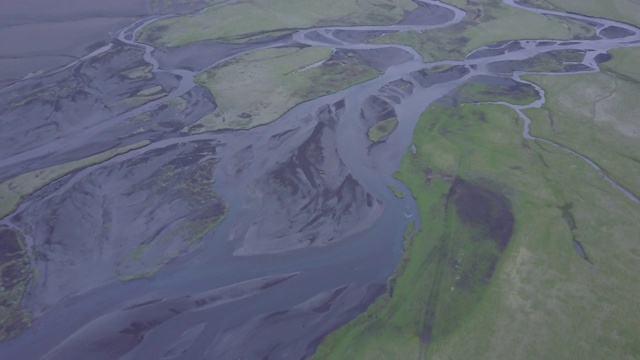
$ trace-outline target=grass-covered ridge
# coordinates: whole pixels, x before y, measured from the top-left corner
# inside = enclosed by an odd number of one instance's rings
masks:
[[[194,42],[212,39],[230,41],[237,41],[264,32],[288,29],[292,31],[296,29],[330,25],[386,25],[401,21],[406,11],[416,8],[416,4],[409,0],[283,0],[253,1],[243,0],[218,8],[213,9],[197,15],[177,17],[156,22],[146,28],[140,33],[139,40],[146,43],[165,46],[181,46]]]
[[[411,190],[419,205],[422,228],[414,239],[407,242],[404,257],[391,281],[393,290],[379,298],[364,314],[327,337],[318,350],[315,359],[435,359],[468,358],[471,353],[477,359],[515,358],[633,358],[640,355],[640,343],[634,334],[640,315],[634,308],[639,287],[635,277],[640,268],[640,245],[637,241],[636,219],[640,216],[640,209],[604,180],[582,160],[551,145],[521,139],[523,121],[507,106],[462,104],[456,106],[434,103],[423,113],[414,133],[415,154],[407,152],[397,175]],[[463,223],[459,212],[452,213],[450,195],[455,179],[460,179],[508,201],[515,223],[511,240],[495,269],[492,279],[470,294],[465,294],[456,283],[457,271],[465,268],[464,260],[491,259],[492,249],[476,248],[475,255],[464,246],[473,245],[473,232]],[[443,239],[454,239],[461,245],[461,262],[440,260]],[[574,238],[583,245],[591,263],[584,260],[574,247]],[[486,213],[467,206],[462,208],[477,214]],[[469,266],[477,270],[484,267],[472,261]],[[477,280],[484,273],[474,271]]]
[[[286,111],[303,102],[344,89],[378,76],[378,72],[351,57],[344,56],[339,53],[333,54],[331,50],[318,47],[308,47],[304,48],[288,47],[261,50],[244,55],[224,63],[212,69],[201,73],[196,77],[196,81],[210,90],[219,107],[211,114],[207,115],[189,128],[190,133],[226,129],[246,129],[271,122],[282,116]]]
[[[374,40],[375,43],[394,43],[412,46],[423,55],[426,61],[435,61],[447,59],[462,59],[474,49],[497,42],[524,39],[562,39],[585,38],[592,36],[594,32],[592,28],[576,21],[543,16],[526,10],[516,8],[505,4],[500,0],[469,1],[463,0],[446,0],[444,1],[467,12],[465,18],[459,23],[445,28],[419,32],[412,31],[389,34]]]

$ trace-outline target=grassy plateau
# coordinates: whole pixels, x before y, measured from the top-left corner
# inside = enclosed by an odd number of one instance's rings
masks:
[[[375,43],[394,43],[407,45],[413,47],[422,54],[426,61],[435,61],[449,59],[462,59],[474,49],[493,43],[510,40],[529,39],[562,39],[587,38],[594,34],[593,29],[576,21],[547,17],[506,5],[500,0],[467,1],[463,0],[446,0],[445,2],[464,10],[467,14],[461,23],[440,29],[431,30],[424,32],[402,32],[383,36],[374,40]]]
[[[432,104],[423,114],[414,133],[415,154],[407,152],[397,175],[411,190],[419,205],[422,227],[415,237],[406,241],[404,257],[389,283],[389,291],[375,302],[365,313],[327,337],[314,359],[449,359],[468,358],[471,353],[477,359],[526,358],[539,359],[611,358],[630,359],[640,357],[640,340],[635,336],[640,317],[637,307],[638,282],[633,280],[640,269],[640,246],[638,242],[636,220],[640,215],[640,209],[600,177],[596,171],[578,158],[550,145],[521,139],[523,121],[508,106],[462,103],[452,105],[448,101]],[[513,216],[513,232],[508,245],[499,240],[507,235],[509,214]],[[590,261],[585,261],[575,248],[574,240],[579,240]]]
[[[378,76],[378,72],[355,59],[347,56],[332,55],[332,51],[326,48],[314,47],[299,48],[289,47],[260,50],[244,55],[224,63],[210,70],[201,73],[195,78],[199,84],[209,89],[219,105],[213,113],[206,116],[187,129],[193,133],[226,129],[245,129],[268,123],[276,120],[293,107],[303,102],[347,88]]]
[[[531,128],[533,135],[549,139],[572,149],[590,158],[619,183],[637,196],[640,196],[640,126],[637,115],[640,111],[640,74],[634,61],[640,54],[640,48],[618,49],[613,52],[614,58],[609,62],[602,65],[604,71],[600,73],[556,76],[531,75],[525,78],[542,87],[546,91],[546,101],[542,109],[533,109],[524,111],[533,121]]]
[[[182,46],[190,43],[205,40],[240,41],[250,39],[256,34],[273,31],[292,30],[316,26],[339,25],[374,25],[391,24],[402,20],[405,12],[415,8],[416,4],[409,0],[285,0],[253,1],[243,0],[233,4],[197,15],[177,17],[156,22],[142,31],[139,36],[139,41],[164,46]]]

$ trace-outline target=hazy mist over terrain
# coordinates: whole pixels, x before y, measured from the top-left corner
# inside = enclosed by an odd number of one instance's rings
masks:
[[[0,359],[467,359],[640,359],[640,309],[638,305],[640,261],[640,102],[640,4],[634,0],[317,0],[0,0]]]

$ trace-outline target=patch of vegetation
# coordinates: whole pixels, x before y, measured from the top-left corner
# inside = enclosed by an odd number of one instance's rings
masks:
[[[108,109],[117,109],[121,111],[141,106],[152,101],[159,99],[163,97],[167,96],[167,94],[161,86],[155,86],[150,88],[142,90],[132,96],[107,105]]]
[[[127,70],[121,73],[121,75],[129,79],[149,79],[153,77],[151,70],[154,68],[150,65],[145,65],[147,66],[142,66]]]
[[[573,235],[572,241],[574,248],[579,255],[591,263],[587,254],[582,244],[576,237],[575,233],[578,228],[574,217],[571,211],[573,205],[569,203],[559,207],[562,212],[562,217],[565,221],[569,229]]]
[[[26,329],[31,325],[31,314],[21,306],[21,304],[31,273],[29,259],[25,247],[24,238],[22,234],[4,225],[0,225],[0,341],[15,337],[21,332]]]
[[[233,41],[239,38],[248,39],[263,32],[289,30],[318,26],[337,25],[368,25],[391,24],[399,21],[403,18],[405,11],[414,9],[417,5],[409,0],[273,0],[266,2],[239,1],[220,8],[212,9],[197,15],[177,17],[155,22],[139,33],[139,41],[162,46],[180,46],[199,41],[213,39],[227,41]]]
[[[186,130],[193,133],[225,129],[245,129],[269,123],[276,120],[293,107],[303,102],[344,89],[378,76],[376,71],[352,58],[333,53],[328,49],[315,47],[299,48],[289,47],[256,51],[224,63],[213,69],[200,73],[196,78],[196,82],[210,90],[219,106],[213,113],[206,116]],[[308,67],[321,62],[318,66]]]
[[[67,79],[61,82],[46,85],[36,88],[25,94],[21,93],[13,92],[8,95],[9,107],[14,108],[27,106],[35,102],[43,102],[56,104],[62,99],[72,97],[75,93],[81,89],[82,85],[79,79],[73,78],[71,79]]]
[[[586,52],[578,50],[555,50],[536,55],[525,60],[499,63],[501,68],[505,70],[512,71],[539,72],[561,72],[567,69],[568,63],[582,63]]]
[[[212,188],[215,181],[213,174],[214,168],[217,163],[217,159],[213,157],[215,153],[215,146],[208,143],[199,143],[197,152],[179,156],[172,160],[166,165],[157,170],[147,181],[139,186],[150,187],[156,191],[161,192],[168,188],[176,190],[180,198],[188,200],[192,207],[192,213],[198,215],[197,219],[206,219],[216,224],[220,217],[224,216],[226,209],[221,198]]]
[[[121,281],[130,281],[140,279],[149,278],[153,276],[156,272],[160,270],[161,267],[157,267],[155,268],[146,270],[131,274],[123,275],[118,275],[118,279]]]
[[[452,107],[443,103],[433,103],[423,114],[414,133],[415,153],[407,152],[397,175],[411,190],[419,206],[422,227],[413,239],[407,242],[404,256],[390,282],[390,291],[381,297],[362,315],[327,337],[318,350],[315,359],[425,359],[468,358],[469,354],[478,359],[515,358],[634,358],[640,354],[640,344],[634,334],[640,315],[634,310],[640,288],[635,278],[640,268],[640,246],[636,239],[639,208],[601,178],[595,170],[576,157],[552,146],[521,139],[522,122],[514,111],[505,106],[484,104]],[[502,211],[481,209],[486,203],[508,203],[515,220],[511,241],[499,261],[493,265],[503,245],[499,242],[477,241],[486,234],[497,234],[494,238],[506,238],[508,228],[499,226],[492,231],[474,225],[488,218],[500,219]],[[573,220],[580,225],[572,235],[561,207],[570,202]],[[577,235],[596,268],[577,254],[571,239]],[[489,282],[486,273],[493,267],[494,274]]]
[[[224,219],[227,213],[227,206],[223,199],[212,189],[215,182],[213,172],[218,160],[215,156],[216,152],[216,145],[209,142],[198,142],[196,150],[178,156],[154,172],[147,180],[136,185],[133,190],[150,189],[160,197],[166,197],[167,192],[171,192],[171,198],[179,199],[188,202],[190,210],[189,216],[177,223],[171,225],[170,231],[159,237],[149,237],[139,244],[129,255],[128,261],[144,262],[148,251],[153,256],[159,256],[154,249],[158,247],[163,247],[166,243],[180,241],[186,243],[187,247],[197,242]],[[164,265],[155,265],[151,269],[131,274],[118,274],[119,278],[124,281],[151,276]],[[182,254],[187,248],[183,246],[182,250],[163,254],[165,263]]]
[[[523,0],[522,2],[536,7],[575,13],[621,21],[640,26],[640,3],[634,0],[613,0],[605,2],[597,0],[583,0],[579,1],[567,0]]]
[[[394,196],[400,199],[404,199],[406,196],[406,194],[398,189],[394,184],[390,183],[387,184],[387,185],[389,189],[393,192]]]
[[[524,112],[532,119],[531,130],[533,135],[546,138],[574,150],[591,159],[596,163],[609,175],[629,191],[640,197],[640,184],[637,180],[640,176],[640,124],[637,120],[637,115],[640,111],[640,104],[637,100],[640,96],[640,84],[636,79],[640,78],[638,72],[631,64],[630,58],[640,54],[639,49],[620,49],[609,63],[603,64],[603,68],[616,71],[611,73],[584,74],[557,76],[532,75],[525,78],[541,86],[546,92],[546,102],[541,109],[529,109]]]
[[[362,316],[329,337],[324,347],[319,349],[317,358],[346,358],[369,359],[398,358],[419,358],[428,344],[454,331],[481,296],[495,269],[496,264],[511,236],[513,228],[513,219],[507,201],[503,196],[481,186],[474,185],[464,180],[442,174],[434,175],[434,171],[421,161],[419,153],[406,156],[397,177],[409,185],[418,201],[423,228],[407,246],[404,259],[392,279],[393,287]],[[451,116],[455,108],[441,107],[449,110],[443,113],[429,109],[420,121],[424,121],[425,117],[441,119],[436,123],[447,128],[446,132],[477,115],[477,111],[466,111],[454,120]],[[428,129],[416,129],[416,141],[420,130],[431,133],[430,138],[439,138],[442,132],[434,127]],[[407,167],[408,160],[417,171],[409,173]],[[418,192],[412,179],[419,178]],[[420,140],[416,145],[424,145],[428,140]],[[392,337],[381,342],[382,338]]]
[[[139,260],[142,256],[149,245],[147,244],[142,244],[129,253],[129,257],[133,260]]]
[[[394,132],[398,125],[398,121],[397,118],[388,118],[390,119],[383,120],[379,122],[373,126],[369,129],[367,134],[369,139],[373,142],[377,142],[386,138],[392,133]]]
[[[187,105],[188,105],[186,100],[182,97],[175,97],[167,102],[167,106],[168,105],[176,109],[175,110],[175,111],[180,112],[186,109]]]
[[[603,70],[615,74],[617,78],[640,85],[640,67],[638,67],[637,59],[640,57],[640,47],[636,47],[632,48],[628,48],[614,49],[609,52],[613,57],[609,62],[599,65]]]
[[[463,103],[476,103],[502,101],[519,105],[527,105],[541,98],[533,86],[523,83],[516,83],[505,85],[488,84],[482,82],[470,81],[463,84],[456,89],[453,96],[456,101]]]
[[[158,12],[186,12],[191,11],[213,5],[219,4],[224,2],[228,0],[151,0],[150,4],[153,11]]]
[[[426,61],[435,61],[449,59],[462,59],[474,49],[494,43],[510,40],[530,39],[534,33],[536,39],[556,39],[560,40],[586,38],[593,36],[595,33],[591,27],[576,21],[552,17],[546,17],[533,12],[516,8],[505,4],[500,0],[467,1],[463,0],[446,0],[445,2],[464,10],[467,14],[460,23],[440,29],[431,30],[424,32],[401,32],[387,35],[373,40],[374,43],[393,43],[411,46],[421,53]]]
[[[387,293],[366,312],[371,316],[357,320],[329,338],[324,346],[331,347],[333,339],[337,342],[330,355],[320,350],[316,358],[394,359],[399,358],[417,358],[423,351],[423,346],[452,332],[478,301],[493,273],[501,252],[499,236],[494,238],[489,229],[498,225],[513,226],[513,219],[499,219],[503,212],[510,214],[501,199],[488,191],[474,186],[458,178],[453,184],[436,178],[430,185],[430,191],[426,194],[434,199],[429,203],[431,219],[427,225],[431,228],[427,235],[423,232],[408,244],[407,254],[402,263],[404,268],[396,274]],[[465,210],[467,205],[475,201],[476,196],[488,202],[476,202],[471,214]],[[376,346],[379,340],[390,335],[394,337],[385,341],[382,347]],[[511,229],[507,229],[506,237],[500,239],[508,241]]]
[[[77,170],[101,163],[128,152],[148,145],[150,141],[143,141],[125,147],[115,148],[92,156],[87,158],[26,173],[0,184],[0,219],[14,212],[21,200],[54,181]]]

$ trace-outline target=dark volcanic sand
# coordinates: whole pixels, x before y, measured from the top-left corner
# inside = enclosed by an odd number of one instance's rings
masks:
[[[133,18],[150,14],[150,0],[112,0],[108,1],[96,0],[0,0],[0,63],[0,89],[30,73],[49,70],[66,64],[86,54],[96,43],[109,40],[111,33],[132,22]]]
[[[510,240],[513,233],[514,223],[514,218],[509,201],[505,197],[500,194],[478,185],[467,182],[457,177],[450,190],[449,197],[453,198],[456,208],[456,212],[461,220],[468,225],[477,227],[483,230],[487,239],[493,240],[501,251],[504,251]]]

